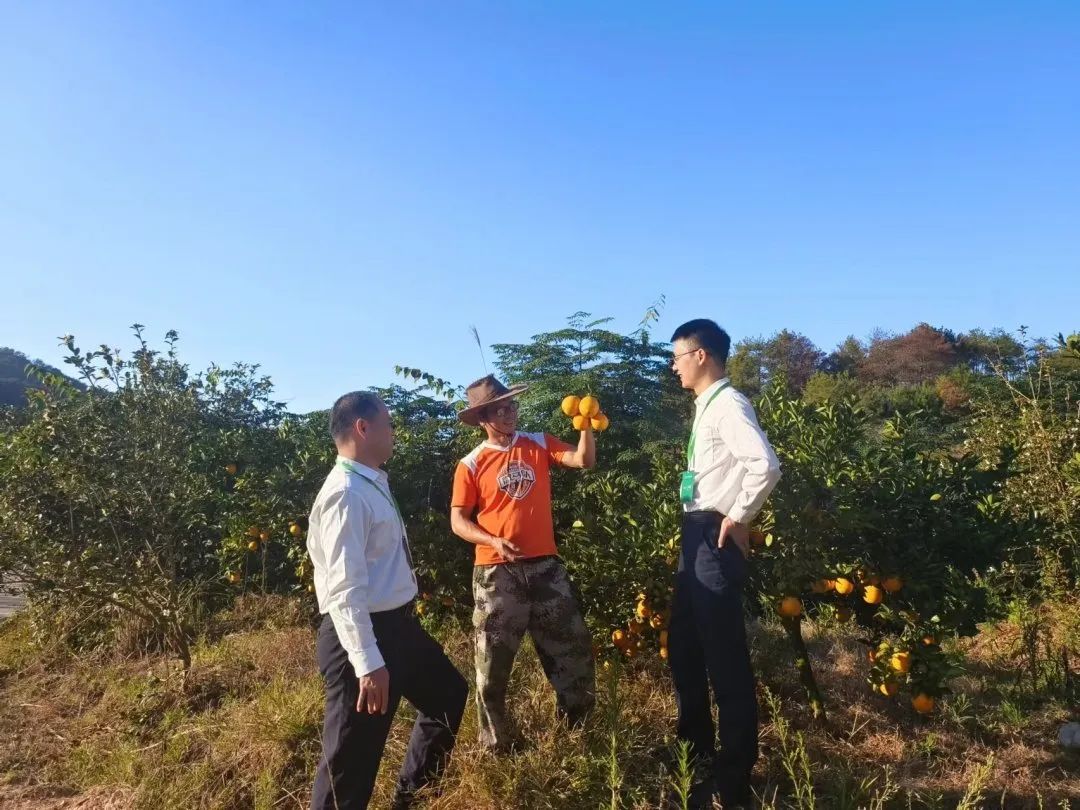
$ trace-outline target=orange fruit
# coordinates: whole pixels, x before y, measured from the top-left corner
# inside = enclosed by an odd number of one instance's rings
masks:
[[[250,537],[258,537],[260,533],[260,529],[256,526],[250,526],[246,531],[246,535]]]
[[[591,419],[591,425],[594,431],[601,432],[605,431],[609,427],[610,423],[609,419],[605,414],[601,413]]]
[[[248,550],[253,552],[258,550],[259,544],[256,540],[251,540],[247,546]]]
[[[612,634],[612,640],[615,645],[620,645],[624,642],[626,638],[626,634],[624,630],[620,629],[615,629]]]
[[[259,539],[263,542],[267,542],[269,539],[269,533],[265,531],[259,532]]]
[[[903,586],[903,580],[898,576],[894,575],[886,578],[881,584],[888,593],[897,593]]]
[[[231,476],[235,476],[238,470],[237,464],[233,463],[229,463],[224,467],[227,474]]]
[[[897,652],[892,655],[890,662],[892,668],[898,672],[905,674],[909,672],[911,665],[911,657],[909,652]]]
[[[802,613],[802,602],[797,597],[791,596],[786,596],[781,601],[778,609],[781,615],[788,618],[794,618],[799,617]]]
[[[900,688],[895,681],[886,681],[879,685],[878,690],[880,693],[890,698],[895,696]]]
[[[928,714],[933,711],[935,704],[934,698],[924,693],[920,693],[912,699],[912,706],[919,714]]]
[[[936,643],[935,637],[931,635],[923,636],[922,643],[927,646],[931,646]]]
[[[562,400],[561,407],[562,412],[567,416],[576,416],[579,412],[580,398],[574,395],[569,395]]]
[[[835,589],[837,593],[843,596],[850,595],[854,590],[854,583],[849,579],[841,577],[835,580]]]
[[[594,397],[590,395],[581,399],[579,403],[579,414],[589,418],[596,417],[600,412],[600,402]]]
[[[659,651],[660,658],[666,660],[669,655],[667,647],[662,646]]]
[[[635,614],[638,619],[648,619],[652,614],[651,609],[646,601],[639,601],[635,609]]]
[[[289,532],[292,536],[297,537],[302,534],[302,528],[296,523],[294,522],[289,524]]]
[[[883,595],[881,588],[875,585],[868,585],[864,590],[863,598],[866,603],[873,605],[879,604],[882,601]]]
[[[588,417],[581,415],[573,416],[573,426],[575,430],[584,431],[590,424],[590,420]]]

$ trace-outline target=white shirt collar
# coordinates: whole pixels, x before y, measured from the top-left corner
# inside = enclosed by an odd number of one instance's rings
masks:
[[[730,378],[725,376],[719,379],[712,384],[695,399],[695,406],[699,407],[708,402],[711,397],[719,387],[726,383],[730,383]]]
[[[518,439],[519,432],[515,431],[508,446],[503,446],[492,442],[486,439],[483,444],[485,447],[501,451],[507,451],[515,445]]]
[[[373,481],[382,480],[387,480],[388,476],[385,472],[379,469],[368,466],[358,461],[344,457],[339,455],[336,460],[339,465],[343,462],[351,469]]]

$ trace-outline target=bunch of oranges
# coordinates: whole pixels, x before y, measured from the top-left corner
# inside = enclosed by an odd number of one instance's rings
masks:
[[[646,647],[646,635],[651,631],[657,631],[658,637],[660,659],[668,659],[668,632],[667,628],[670,615],[668,609],[655,609],[646,593],[639,593],[635,604],[633,618],[628,621],[625,628],[616,628],[611,635],[613,645],[628,659],[634,659]]]
[[[601,410],[599,400],[591,395],[580,397],[573,395],[569,395],[562,400],[561,407],[562,412],[573,420],[573,425],[576,430],[584,430],[590,426],[595,432],[601,432],[607,429],[609,425],[609,419]]]
[[[902,684],[906,683],[915,688],[911,703],[916,712],[924,715],[933,712],[936,700],[919,686],[926,686],[913,679],[912,666],[919,654],[915,651],[894,646],[887,640],[882,640],[876,647],[869,650],[867,656],[871,669],[867,680],[872,690],[890,698],[895,697],[898,693]]]
[[[271,532],[256,525],[251,525],[246,529],[243,537],[229,540],[238,544],[238,548],[246,548],[248,552],[254,554],[265,549],[271,538]],[[287,532],[294,538],[302,538],[304,534],[304,529],[301,523],[304,519],[300,518],[288,522]],[[227,570],[224,578],[231,584],[238,584],[245,578],[238,570]],[[308,590],[313,593],[313,587],[309,583]],[[302,573],[298,572],[298,576],[303,577]]]
[[[864,602],[871,605],[877,605],[882,602],[886,593],[895,594],[903,588],[903,580],[898,576],[892,575],[883,579],[875,574],[859,571],[855,577],[843,576],[832,579],[820,579],[811,584],[811,592],[819,595],[834,592],[839,596],[845,597],[853,595],[860,589],[856,583],[861,583],[861,595]]]

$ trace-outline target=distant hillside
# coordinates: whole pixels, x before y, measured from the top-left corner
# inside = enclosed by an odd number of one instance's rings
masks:
[[[40,383],[26,373],[27,364],[34,363],[50,372],[66,376],[61,371],[51,366],[32,360],[22,353],[7,347],[0,347],[0,406],[10,406],[21,407],[26,404],[26,388],[41,388]],[[83,387],[80,383],[71,380],[77,387]]]

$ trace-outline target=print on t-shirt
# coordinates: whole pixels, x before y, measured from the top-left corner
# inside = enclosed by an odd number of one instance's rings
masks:
[[[497,479],[499,488],[510,497],[516,500],[523,500],[531,490],[536,480],[535,471],[530,465],[518,460],[513,460],[507,466],[504,472]]]

